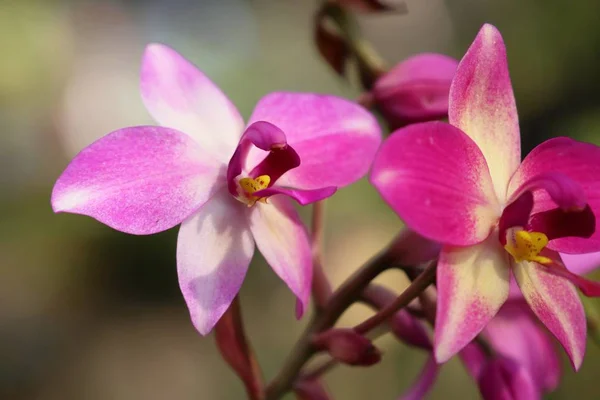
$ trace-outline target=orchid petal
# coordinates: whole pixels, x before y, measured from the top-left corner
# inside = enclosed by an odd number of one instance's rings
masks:
[[[514,275],[526,300],[536,315],[562,344],[570,358],[575,370],[579,368],[583,360],[586,342],[586,320],[584,310],[574,285],[566,279],[552,274],[545,271],[545,267],[533,262],[524,261],[514,264]]]
[[[438,375],[440,367],[436,362],[434,357],[429,357],[427,361],[414,384],[410,387],[408,391],[401,396],[398,400],[420,400],[424,398],[433,386]]]
[[[518,187],[510,196],[509,202],[511,202],[527,191],[545,190],[548,195],[558,206],[564,210],[577,209],[581,209],[585,207],[587,203],[586,195],[581,185],[564,174],[559,172],[544,172],[529,178]]]
[[[468,344],[460,351],[459,356],[468,373],[476,380],[478,380],[487,362],[487,356],[484,352],[479,343],[475,342],[472,342]]]
[[[443,122],[429,122],[409,126],[396,131],[382,146],[376,157],[371,174],[371,181],[391,207],[406,223],[410,228],[429,239],[452,245],[468,245],[478,243],[486,238],[499,217],[500,207],[497,202],[484,158],[474,142],[465,134],[457,128]]]
[[[80,152],[70,163],[57,181],[53,189],[51,202],[54,211],[88,215],[113,228],[130,234],[151,234],[171,228],[180,223],[210,198],[218,188],[215,184],[220,176],[220,164],[187,135],[169,128],[141,126],[117,130],[100,139]]]
[[[307,307],[309,302],[312,278],[312,257],[307,232],[297,213],[288,199],[277,197],[270,199],[269,204],[256,203],[250,213],[250,227],[258,248],[268,263],[279,277],[285,282],[298,299],[297,308],[297,317],[299,318]]]
[[[207,335],[227,309],[239,291],[254,251],[254,244],[248,225],[245,207],[230,196],[226,190],[221,190],[194,215],[185,221],[180,228],[177,245],[177,262],[180,287],[188,307],[194,326],[203,335]]]
[[[545,268],[546,272],[550,273],[568,280],[580,290],[586,297],[600,297],[600,283],[587,279],[569,271],[560,260],[560,255],[554,251],[546,249],[540,254],[545,257],[553,261],[551,263],[540,266],[540,268]]]
[[[254,192],[253,195],[257,197],[267,197],[279,194],[282,194],[292,198],[297,201],[301,205],[305,205],[326,199],[331,196],[337,191],[337,187],[328,187],[310,190],[295,189],[283,188],[274,186],[269,188]]]
[[[513,227],[523,227],[528,224],[533,206],[533,194],[529,191],[525,191],[513,201],[504,208],[499,223],[499,238],[503,246],[506,245],[507,230]]]
[[[483,369],[478,382],[481,394],[484,400],[526,400],[539,399],[541,396],[539,388],[528,370],[523,366],[511,359],[500,357],[488,362]]]
[[[583,189],[587,202],[596,218],[596,226],[600,226],[600,178],[600,147],[587,143],[580,142],[566,137],[559,137],[547,141],[539,145],[529,153],[511,180],[509,187],[509,194],[513,193],[526,182],[537,175],[545,173],[560,173],[566,175]],[[558,239],[551,242],[550,247],[560,252],[571,253],[588,253],[600,251],[600,229],[596,231],[590,238],[571,237]],[[546,191],[534,191],[534,213],[550,210],[557,207],[556,201],[551,198]]]
[[[279,92],[267,95],[259,101],[250,119],[250,123],[257,121],[267,121],[277,126],[286,133],[288,142],[297,152],[302,161],[301,165],[283,176],[280,181],[281,185],[304,189],[315,189],[327,186],[343,187],[357,180],[366,174],[371,164],[374,155],[381,141],[381,132],[376,120],[368,111],[353,102],[332,96],[313,94]],[[265,156],[257,151],[251,151],[247,164],[251,169]]]
[[[249,126],[244,132],[236,149],[229,163],[227,173],[228,189],[233,196],[237,196],[237,183],[234,179],[242,173],[244,163],[253,144],[258,149],[269,152],[262,162],[250,173],[250,177],[255,178],[262,175],[268,175],[272,184],[282,175],[290,169],[295,168],[300,164],[300,158],[292,147],[287,145],[287,139],[285,133],[280,129],[271,123],[263,121],[257,121]]]
[[[508,297],[510,272],[508,255],[501,246],[496,235],[492,234],[488,239],[478,245],[467,247],[443,247],[438,264],[437,277],[438,296],[437,315],[435,327],[435,354],[438,362],[445,362],[462,349],[479,334],[486,325],[496,314]]]
[[[584,274],[592,271],[599,267],[600,267],[600,252],[593,253],[581,254],[576,255],[570,254],[561,254],[561,257],[566,267],[572,272],[579,274]]]
[[[459,65],[450,90],[449,111],[449,122],[462,130],[472,138],[481,150],[488,164],[492,181],[499,200],[504,201],[506,194],[506,186],[510,178],[520,163],[520,137],[517,110],[509,74],[505,47],[501,34],[494,26],[485,23]]]
[[[558,385],[561,373],[560,366],[561,364],[553,342],[543,327],[539,326],[532,313],[524,300],[507,302],[500,310],[494,319],[489,323],[484,332],[495,350],[504,356],[512,359],[527,369],[536,382],[537,386],[547,391],[554,390]]]
[[[590,207],[587,206],[580,210],[565,210],[557,208],[537,213],[532,215],[527,225],[528,230],[536,232],[543,232],[549,240],[553,240],[568,237],[590,238],[594,233],[596,228],[596,219]],[[552,241],[547,247],[553,248]]]
[[[141,72],[141,92],[145,106],[154,119],[161,125],[180,130],[194,138],[200,145],[225,164],[231,156],[244,129],[244,121],[235,107],[216,85],[190,62],[174,50],[162,44],[150,44],[146,49],[143,58]]]

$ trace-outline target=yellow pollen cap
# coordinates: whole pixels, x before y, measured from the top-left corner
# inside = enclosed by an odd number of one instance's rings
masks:
[[[539,254],[545,247],[548,243],[548,238],[544,233],[536,232],[529,232],[524,230],[520,230],[513,233],[512,236],[509,232],[507,243],[504,247],[507,252],[513,256],[516,262],[531,261],[543,264],[548,264],[552,262],[551,258],[540,256]]]
[[[252,195],[256,192],[267,188],[270,182],[270,177],[267,175],[262,175],[255,178],[243,178],[239,180],[239,186],[243,189],[246,201],[249,207],[253,205],[258,201],[266,203],[266,198],[260,198]]]

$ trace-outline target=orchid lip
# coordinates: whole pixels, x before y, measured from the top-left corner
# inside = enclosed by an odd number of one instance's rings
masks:
[[[257,121],[249,126],[243,134],[235,151],[230,160],[227,171],[227,180],[229,192],[236,198],[239,194],[239,182],[238,177],[242,174],[249,152],[253,146],[267,153],[266,157],[252,169],[248,178],[255,179],[261,176],[268,175],[271,183],[273,183],[286,172],[300,165],[300,157],[292,147],[288,145],[285,133],[278,127],[266,121]]]

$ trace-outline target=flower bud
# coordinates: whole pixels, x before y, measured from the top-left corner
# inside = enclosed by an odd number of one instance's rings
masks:
[[[391,127],[395,129],[410,123],[439,119],[446,117],[448,113],[448,102],[450,86],[458,65],[458,61],[445,55],[432,53],[423,53],[411,57],[399,63],[376,81],[373,90],[374,100]]]
[[[523,400],[538,399],[542,397],[528,370],[511,359],[503,357],[498,357],[488,362],[484,367],[479,378],[479,386],[481,394],[484,400]]]
[[[379,362],[381,358],[381,354],[378,349],[374,346],[370,340],[350,329],[338,329],[334,328],[317,335],[314,339],[313,343],[318,349],[327,351],[331,357],[343,363],[351,365],[369,366]]]

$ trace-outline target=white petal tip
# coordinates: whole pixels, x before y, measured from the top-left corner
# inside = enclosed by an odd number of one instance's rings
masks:
[[[148,43],[145,48],[144,53],[150,53],[159,52],[171,49],[167,46],[163,44],[159,43]]]
[[[222,313],[215,319],[205,320],[201,318],[195,317],[191,314],[190,315],[192,324],[198,333],[202,336],[206,336],[211,333],[215,326],[221,318]]]
[[[501,34],[499,30],[493,25],[487,23],[485,24],[484,24],[480,30],[479,35],[481,35],[484,41],[490,43],[494,43],[499,37],[501,40]]]
[[[435,360],[438,364],[442,364],[446,362],[454,355],[453,353],[449,352],[447,347],[435,346],[434,354],[435,358]]]
[[[81,189],[79,190],[75,190],[59,193],[61,194],[53,193],[51,199],[51,204],[52,208],[55,213],[72,211],[82,205],[86,204],[90,199],[90,191],[85,189]]]
[[[575,372],[579,371],[582,365],[583,361],[583,354],[569,354],[570,361],[573,368]]]

